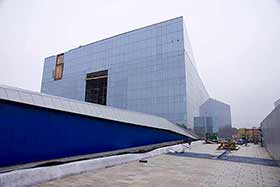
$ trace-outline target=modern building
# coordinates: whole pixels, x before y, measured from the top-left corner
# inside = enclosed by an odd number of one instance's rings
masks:
[[[212,117],[213,121],[213,129],[215,133],[218,132],[219,129],[228,126],[232,127],[231,118],[231,112],[230,105],[224,103],[220,101],[210,98],[207,101],[200,106],[200,116],[205,116]]]
[[[198,74],[195,61],[186,28],[184,25],[183,16],[165,21],[131,31],[73,49],[60,54],[51,56],[45,59],[42,83],[41,92],[58,96],[106,105],[114,107],[156,115],[163,117],[174,123],[182,124],[192,129],[194,115],[199,117],[199,106],[207,100],[209,96]]]
[[[205,138],[206,134],[207,133],[211,133],[209,134],[213,133],[213,121],[212,117],[194,117],[194,132],[201,138]]]

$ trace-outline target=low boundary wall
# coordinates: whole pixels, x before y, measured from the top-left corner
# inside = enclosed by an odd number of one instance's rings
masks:
[[[280,166],[280,106],[278,106],[261,122],[261,126],[263,139],[263,143],[265,147],[270,154],[278,163]]]

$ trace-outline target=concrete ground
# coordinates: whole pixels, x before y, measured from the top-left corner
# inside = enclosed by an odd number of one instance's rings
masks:
[[[217,145],[205,144],[198,142],[192,145],[191,149],[188,149],[186,153],[174,153],[162,155],[148,159],[146,163],[134,162],[109,168],[99,170],[96,172],[92,172],[71,176],[37,185],[35,187],[48,187],[52,186],[56,187],[73,186],[85,187],[96,186],[101,187],[105,186],[120,187],[132,186],[136,187],[145,186],[158,186],[162,187],[173,186],[208,186],[251,187],[260,186],[264,187],[269,186],[280,187],[280,168],[271,159],[263,147],[251,144],[247,147],[243,146],[238,150],[230,153],[221,159],[216,157],[224,152],[222,151],[216,151]]]

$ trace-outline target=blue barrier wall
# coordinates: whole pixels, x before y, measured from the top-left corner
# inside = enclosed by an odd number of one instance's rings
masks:
[[[140,126],[102,119],[95,118],[81,115],[32,106],[8,101],[0,100],[0,167],[52,159],[89,154],[128,148],[171,141],[183,140],[188,138],[170,131]]]

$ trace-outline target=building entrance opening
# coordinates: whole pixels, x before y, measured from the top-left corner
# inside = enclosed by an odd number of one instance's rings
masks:
[[[87,74],[86,79],[86,88],[85,101],[88,102],[104,105],[106,105],[107,88],[108,70],[104,70],[104,71],[95,72]]]

